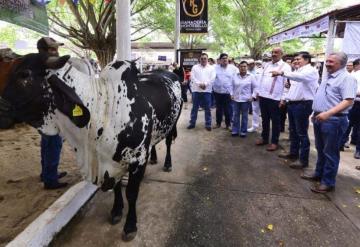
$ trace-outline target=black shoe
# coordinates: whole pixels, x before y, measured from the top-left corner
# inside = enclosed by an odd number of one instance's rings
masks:
[[[44,188],[47,190],[58,189],[66,187],[68,184],[69,183],[64,183],[59,182],[55,183],[52,183],[48,184],[46,183],[44,184]]]
[[[286,153],[288,154],[279,154],[278,157],[280,158],[287,159],[292,161],[296,161],[298,158],[298,156],[294,154]]]
[[[355,160],[356,159],[360,159],[360,151],[356,151],[354,155]]]
[[[321,181],[321,178],[316,176],[314,173],[310,173],[310,174],[305,172],[303,173],[299,176],[303,179],[314,181]]]
[[[186,128],[189,129],[191,129],[195,128],[195,125],[190,125]]]
[[[217,125],[212,128],[216,129],[221,127],[221,125],[220,124],[215,124]]]
[[[206,127],[204,128],[208,131],[211,131],[211,127]]]
[[[60,179],[66,176],[67,174],[67,172],[65,171],[63,172],[58,173],[58,179]],[[43,182],[43,178],[44,177],[40,176],[40,181]]]
[[[232,137],[236,137],[240,135],[237,133],[232,133],[231,135]]]
[[[339,151],[345,151],[344,146],[341,146],[339,149]]]
[[[67,172],[65,171],[63,172],[58,173],[58,179],[60,179],[66,176],[67,174]]]
[[[288,166],[293,169],[302,169],[308,167],[308,164],[303,164],[302,162],[298,161],[293,163],[292,163]]]

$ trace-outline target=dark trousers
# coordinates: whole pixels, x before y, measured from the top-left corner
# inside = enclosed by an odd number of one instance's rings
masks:
[[[197,118],[198,112],[200,106],[204,107],[205,115],[205,127],[211,127],[211,112],[210,108],[211,102],[211,93],[203,92],[193,92],[192,96],[193,102],[193,106],[191,111],[190,120],[190,125],[195,126]]]
[[[187,84],[183,85],[182,83],[181,85],[181,96],[183,100],[183,102],[188,102],[187,94],[188,88],[189,90],[189,85]]]
[[[321,178],[321,183],[330,186],[335,186],[336,177],[339,165],[340,157],[340,153],[339,149],[341,144],[342,138],[348,126],[348,120],[346,116],[333,116],[327,120],[322,122],[315,120],[314,125],[315,143],[318,155],[317,160],[315,174],[316,176]]]
[[[285,124],[287,117],[287,106],[285,105],[281,107],[280,110],[280,132],[284,132],[285,130]]]
[[[308,165],[309,159],[310,146],[310,142],[308,134],[309,122],[309,118],[312,112],[312,101],[302,101],[304,102],[294,103],[290,102],[287,107],[289,120],[290,138],[290,153],[300,158],[300,162],[304,165]]]
[[[269,99],[270,98],[259,97],[259,101],[262,119],[262,127],[263,129],[261,135],[264,141],[267,142],[269,141],[270,129],[270,120],[272,123],[272,132],[271,143],[276,144],[278,144],[280,133],[280,116],[281,114],[279,106],[280,101]]]
[[[41,135],[41,159],[42,171],[41,176],[44,183],[49,185],[58,183],[58,167],[60,159],[60,155],[62,147],[62,138],[58,135],[53,136],[49,136],[42,134]]]
[[[352,130],[351,139],[351,143],[356,143],[357,146],[356,150],[360,152],[360,102],[356,101],[355,102],[353,106],[350,110],[348,115],[349,125],[342,139],[341,147],[342,145],[342,148],[349,139],[349,136]]]
[[[225,115],[225,124],[226,126],[230,126],[232,115],[232,102],[230,94],[221,94],[214,92],[215,99],[216,103],[216,124],[220,126],[223,118],[223,115]]]

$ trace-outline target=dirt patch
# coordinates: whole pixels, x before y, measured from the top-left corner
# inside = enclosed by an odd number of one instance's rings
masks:
[[[40,160],[40,136],[34,128],[26,125],[18,125],[14,128],[9,130],[0,130],[0,246],[4,246],[23,230],[37,217],[65,192],[67,188],[81,180],[80,173],[76,166],[74,153],[66,142],[64,143],[59,168],[60,171],[67,171],[68,175],[60,181],[69,182],[70,186],[64,189],[54,190],[44,190],[39,177],[41,169]]]

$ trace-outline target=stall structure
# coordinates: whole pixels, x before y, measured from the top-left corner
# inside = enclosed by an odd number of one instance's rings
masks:
[[[272,35],[268,37],[268,41],[271,45],[280,43],[284,41],[291,40],[297,38],[326,38],[326,42],[325,57],[329,54],[334,51],[334,42],[335,38],[344,38],[343,43],[343,51],[352,59],[360,56],[360,4],[357,4],[346,7],[336,9],[312,19],[285,30]],[[326,76],[326,71],[324,65],[323,78]],[[359,38],[356,43],[355,41],[357,37]]]

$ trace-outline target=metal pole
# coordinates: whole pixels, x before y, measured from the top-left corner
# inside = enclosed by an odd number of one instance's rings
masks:
[[[346,20],[342,21],[336,20],[335,23],[360,23],[360,21],[348,21]]]
[[[325,59],[323,69],[322,77],[322,81],[324,81],[327,77],[327,72],[325,64],[326,60],[326,59],[330,53],[332,53],[334,48],[335,30],[335,21],[334,17],[330,17],[329,22],[329,27],[328,31],[325,55]]]
[[[174,57],[174,61],[177,62],[178,62],[177,60],[178,56],[177,51],[180,47],[180,1],[182,0],[176,0],[176,14],[175,19],[176,17],[175,24],[175,36],[174,43],[175,41],[174,47],[175,45]]]
[[[131,58],[131,44],[130,21],[130,0],[117,0],[116,3],[116,20],[117,18],[116,25],[116,51],[117,49],[116,55],[117,53],[116,59],[119,60],[130,60]]]

